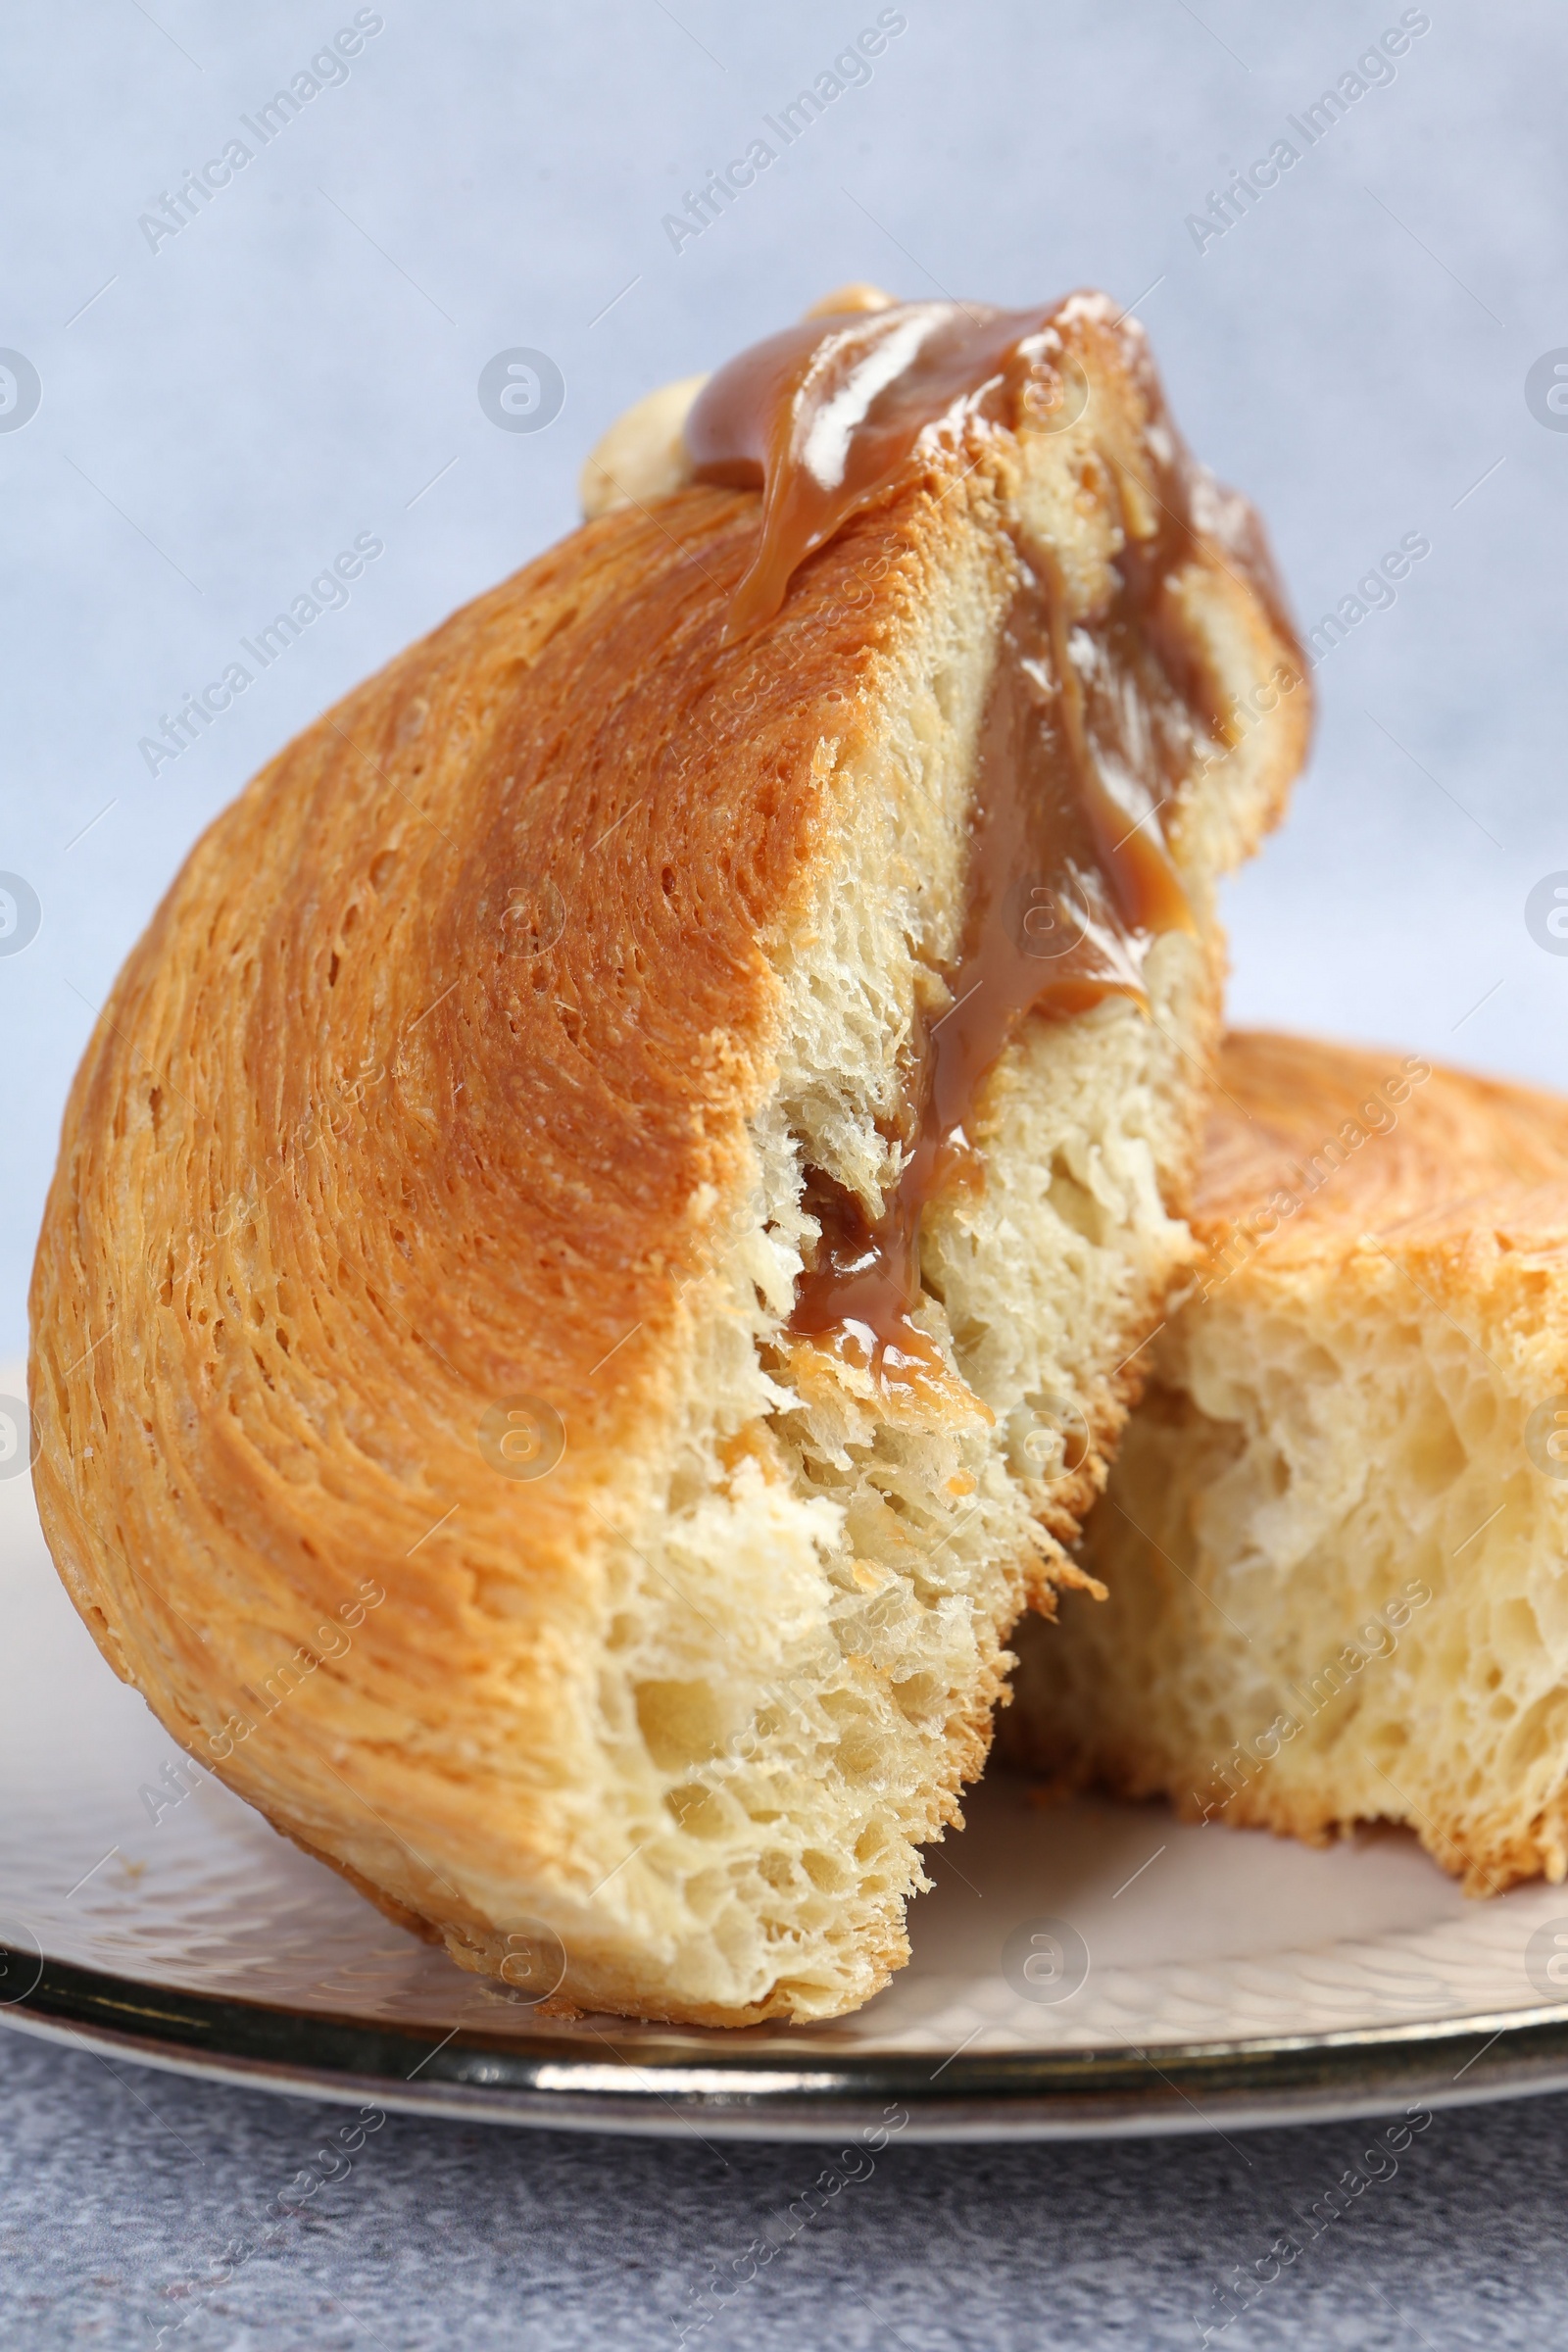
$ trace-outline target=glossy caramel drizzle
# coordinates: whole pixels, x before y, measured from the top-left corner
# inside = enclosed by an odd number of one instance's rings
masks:
[[[763,490],[762,529],[757,557],[732,601],[728,632],[736,637],[777,612],[794,570],[854,514],[905,479],[917,458],[958,448],[966,432],[1031,418],[1059,427],[1088,386],[1062,367],[1062,340],[1051,311],[1004,313],[931,301],[806,319],[749,349],[716,373],[693,406],[684,432],[697,480]]]
[[[1067,1017],[1119,994],[1147,1008],[1143,963],[1158,934],[1197,926],[1160,826],[1160,810],[1190,770],[1194,738],[1225,731],[1165,610],[1164,583],[1196,546],[1193,468],[1139,354],[1157,518],[1152,539],[1129,532],[1109,612],[1068,631],[1059,580],[1045,550],[1024,547],[981,729],[966,876],[965,914],[946,1010],[917,1036],[899,1136],[903,1168],[878,1219],[821,1170],[808,1170],[805,1204],[821,1228],[812,1260],[799,1280],[790,1326],[899,1389],[945,1378],[939,1350],[910,1318],[920,1302],[920,1220],[926,1204],[954,1184],[984,1181],[971,1130],[986,1078],[1027,1016]],[[762,490],[759,549],[732,601],[727,633],[744,635],[779,611],[795,570],[856,513],[930,466],[956,461],[994,431],[1057,431],[1075,422],[1089,397],[1088,378],[1067,348],[1054,310],[1004,313],[927,302],[808,319],[744,353],[712,378],[687,419],[686,442],[697,479]],[[1254,534],[1226,546],[1277,615],[1281,607],[1260,539]]]

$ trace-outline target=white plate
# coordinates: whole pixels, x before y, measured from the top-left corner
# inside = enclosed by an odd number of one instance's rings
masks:
[[[1568,1890],[1535,1885],[1481,1904],[1467,1900],[1405,1833],[1379,1829],[1321,1852],[1254,1832],[1178,1825],[1163,1809],[1086,1802],[1042,1807],[1026,1783],[997,1775],[971,1797],[968,1827],[927,1857],[937,1888],[911,1905],[913,1963],[858,2015],[823,2027],[708,2031],[539,2018],[524,1991],[479,1982],[394,1926],[179,1753],[137,1695],[115,1681],[64,1595],[46,1554],[24,1475],[0,1485],[0,2021],[158,2064],[322,2096],[560,2127],[812,2137],[882,2127],[928,2138],[1164,2132],[1437,2103],[1568,2085],[1568,1986],[1548,1975],[1558,1930],[1568,1956]],[[193,1786],[177,1802],[166,1767]]]

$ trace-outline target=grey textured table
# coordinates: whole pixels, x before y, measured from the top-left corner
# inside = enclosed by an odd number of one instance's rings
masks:
[[[0,2034],[0,2336],[17,2347],[174,2345],[181,2352],[413,2352],[674,2346],[698,2310],[716,2314],[688,2343],[767,2348],[909,2346],[912,2352],[1020,2352],[1124,2343],[1141,2352],[1211,2342],[1362,2348],[1559,2346],[1568,2334],[1568,2259],[1560,2224],[1568,2179],[1568,2099],[1553,2097],[1438,2116],[1396,2160],[1366,2157],[1380,2124],[1111,2144],[889,2148],[800,2222],[802,2193],[833,2169],[835,2150],[538,2134],[389,2117],[338,2179],[288,2211],[290,2186],[352,2111],[234,2092]],[[1218,2294],[1250,2272],[1252,2299],[1228,2328]],[[704,2291],[717,2270],[732,2289],[721,2309]],[[226,2253],[230,2278],[209,2285]]]
[[[1561,770],[1568,680],[1560,649],[1568,441],[1525,382],[1568,338],[1560,10],[1342,0],[1287,12],[1262,0],[908,0],[870,78],[847,87],[729,211],[683,238],[664,220],[877,19],[873,0],[801,0],[786,12],[707,0],[588,0],[578,8],[386,0],[354,60],[264,139],[243,129],[357,12],[325,1],[78,0],[8,23],[1,344],[37,369],[38,413],[0,438],[7,760],[0,778],[0,869],[29,878],[43,921],[26,953],[0,956],[0,1355],[21,1347],[25,1271],[69,1074],[113,973],[199,826],[320,705],[570,524],[574,472],[596,432],[647,386],[710,365],[851,275],[1020,303],[1091,281],[1139,306],[1195,446],[1260,502],[1305,619],[1336,609],[1403,533],[1431,542],[1393,605],[1368,609],[1319,662],[1320,748],[1286,836],[1230,893],[1237,1015],[1396,1043],[1561,1084],[1567,963],[1526,930],[1526,893],[1568,860]],[[1193,2345],[1234,2262],[1252,2273],[1367,2145],[1363,2127],[1118,2146],[890,2150],[793,2237],[780,2221],[815,2174],[806,2151],[537,2137],[393,2119],[292,2219],[276,2206],[338,2114],[148,2075],[0,2034],[0,2308],[6,2344],[219,2347],[673,2345],[708,2276],[772,2230],[783,2248],[697,2340],[717,2345]],[[1232,2324],[1227,2344],[1532,2345],[1564,2342],[1564,2101],[1443,2116]],[[360,532],[385,554],[206,734],[151,766],[140,743]],[[1411,13],[1431,22],[1222,236],[1190,220]],[[539,434],[498,432],[475,396],[485,363],[519,345],[550,352],[565,381],[564,413]],[[143,225],[188,172],[240,136],[251,160],[171,235]],[[233,2239],[271,2232],[224,2285],[196,2292]]]

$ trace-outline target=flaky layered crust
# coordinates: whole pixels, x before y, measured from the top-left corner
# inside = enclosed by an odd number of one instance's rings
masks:
[[[1568,1868],[1568,1465],[1557,1428],[1568,1429],[1568,1101],[1431,1065],[1424,1058],[1258,1033],[1225,1041],[1192,1221],[1201,1254],[1189,1292],[1153,1351],[1153,1376],[1080,1550],[1110,1591],[1103,1608],[1067,1603],[1062,1624],[1025,1642],[1006,1744],[1019,1760],[1130,1796],[1168,1795],[1186,1819],[1266,1827],[1315,1842],[1365,1818],[1403,1821],[1473,1894]]]
[[[104,1008],[71,1097],[32,1288],[38,1501],[61,1573],[112,1665],[145,1691],[174,1735],[307,1842],[440,1917],[455,1905],[426,1840],[501,1874],[569,1862],[559,1822],[531,1799],[554,1782],[557,1696],[592,1676],[601,1613],[592,1512],[662,1409],[686,1289],[703,1264],[770,1067],[775,984],[762,941],[790,918],[857,693],[942,538],[909,515],[906,573],[881,582],[868,622],[853,532],[826,552],[784,627],[728,655],[718,649],[725,603],[753,551],[755,499],[694,489],[653,515],[625,513],[588,526],[417,645],[283,751],[202,838]],[[546,1400],[568,1437],[560,1466],[537,1481],[499,1478],[475,1442],[485,1410],[520,1394]],[[394,1598],[366,1617],[320,1709],[266,1725],[267,1683],[378,1584]]]
[[[1421,1057],[1274,1033],[1236,1033],[1224,1040],[1191,1216],[1208,1288],[1244,1267],[1266,1241],[1256,1279],[1273,1283],[1291,1269],[1350,1266],[1366,1250],[1368,1233],[1401,1251],[1420,1250],[1432,1264],[1458,1272],[1494,1248],[1553,1250],[1568,1234],[1568,1102],[1557,1096],[1433,1065]]]
[[[726,2023],[799,2009],[808,1995],[784,1982],[745,2005],[683,1994],[594,1897],[633,1856],[608,1849],[597,1793],[577,1777],[620,1606],[612,1556],[643,1542],[653,1480],[680,1478],[674,1435],[717,1280],[749,1213],[756,1124],[779,1082],[784,971],[857,819],[852,778],[877,754],[902,662],[942,578],[967,564],[1001,600],[1016,462],[1004,448],[964,473],[916,480],[810,560],[777,620],[737,646],[722,643],[727,601],[756,548],[757,498],[703,488],[605,516],[457,615],[290,744],[200,841],[105,1005],[71,1098],[32,1292],[38,1502],[55,1558],[99,1645],[181,1742],[398,1917],[434,1923],[459,1957],[504,1974],[511,1938],[544,1928],[566,1946],[565,1996],[636,2012]],[[1243,855],[1283,796],[1306,723],[1304,689],[1225,774],[1173,812],[1178,854],[1213,867]],[[1224,686],[1267,676],[1284,649],[1255,599],[1214,552],[1173,591]],[[939,1730],[921,1835],[933,1835],[982,1752],[1006,1622],[984,1628],[985,1670]],[[845,1932],[858,1956],[837,2001],[864,1998],[905,1953],[897,1896],[878,1890]],[[1158,1288],[1145,1285],[1107,1355],[1094,1418],[1105,1442],[1137,1373],[1116,1360],[1158,1317]],[[1137,381],[1106,337],[1096,378],[1136,458]],[[1212,928],[1186,984],[1201,1036],[1212,1030],[1219,948]],[[737,1435],[734,1477],[773,1475],[768,1443]],[[1186,1178],[1185,1108],[1161,1173],[1173,1205]]]

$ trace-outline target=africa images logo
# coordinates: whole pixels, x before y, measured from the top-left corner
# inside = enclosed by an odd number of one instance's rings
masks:
[[[376,533],[358,533],[351,547],[344,549],[252,638],[241,636],[239,644],[256,668],[237,659],[228,663],[220,677],[189,697],[173,713],[160,712],[159,733],[143,735],[137,748],[150,773],[156,776],[164,765],[175,760],[267,669],[325,612],[341,610],[351,601],[349,584],[363,576],[366,566],[385,553],[385,543]]]
[[[1423,8],[1404,9],[1397,26],[1391,26],[1312,102],[1286,118],[1286,131],[1274,140],[1268,152],[1243,171],[1234,172],[1224,189],[1208,191],[1206,212],[1187,215],[1184,224],[1200,254],[1242,220],[1301,158],[1321,141],[1373,88],[1387,87],[1397,77],[1395,60],[1404,58],[1413,42],[1432,28],[1432,18]]]
[[[1568,431],[1568,347],[1559,347],[1543,354],[1530,368],[1525,380],[1525,401],[1536,420],[1549,430],[1557,432]]]
[[[252,115],[240,114],[239,122],[255,145],[237,134],[196,171],[188,171],[173,190],[165,189],[139,217],[137,225],[155,256],[166,242],[175,237],[268,146],[326,88],[340,86],[350,78],[350,60],[360,57],[368,40],[384,30],[385,20],[372,8],[361,8],[350,25],[341,27],[330,42]]]
[[[16,431],[25,426],[38,410],[42,395],[41,381],[35,367],[23,353],[4,347],[0,352],[0,432]]]
[[[661,223],[677,254],[717,220],[725,210],[849,89],[863,86],[874,76],[872,64],[907,26],[907,17],[896,7],[880,10],[875,26],[867,26],[776,115],[764,114],[761,122],[772,137],[758,135],[722,169],[710,171],[700,188],[683,193],[683,213],[665,213]]]

